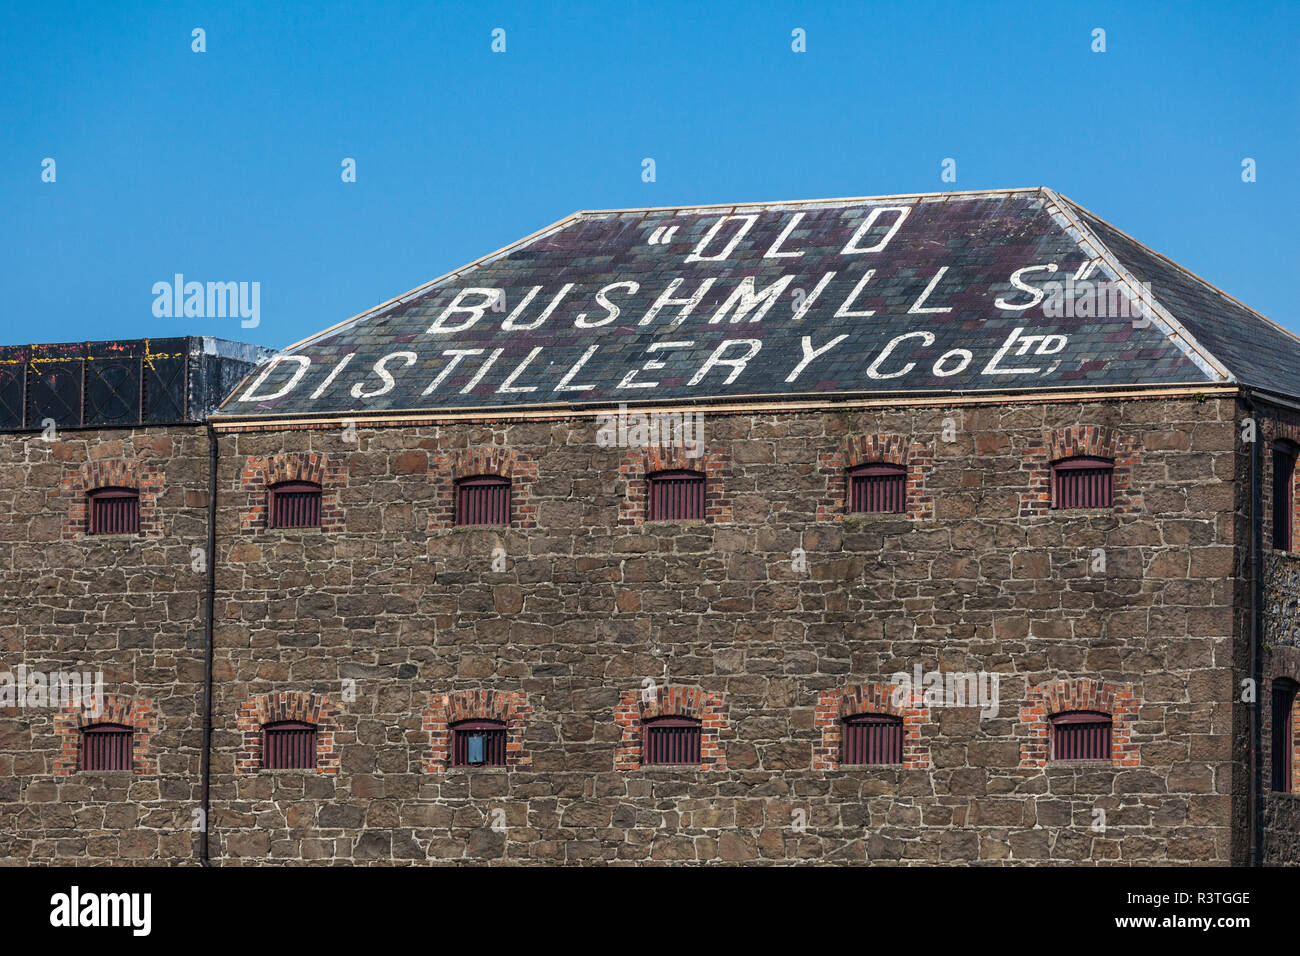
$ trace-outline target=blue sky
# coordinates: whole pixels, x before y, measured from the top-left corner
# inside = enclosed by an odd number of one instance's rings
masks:
[[[1296,332],[1300,327],[1295,296],[1300,139],[1300,4],[868,3],[618,4],[6,4],[0,19],[0,249],[5,344],[206,333],[280,347],[427,281],[579,209],[812,198],[1036,185],[1051,186]],[[261,325],[245,330],[236,318],[155,318],[151,286],[180,272],[189,279],[261,282]],[[957,183],[941,182],[941,161],[957,160]],[[357,182],[340,181],[343,158],[356,159]],[[206,53],[191,52],[191,30],[206,30]],[[807,53],[791,52],[794,28],[806,30]],[[1257,182],[1242,183],[1241,162],[1256,160]],[[1091,52],[1093,29],[1106,30],[1106,53]],[[506,53],[491,52],[491,32],[506,30]],[[42,182],[42,160],[55,159],[56,182]],[[656,160],[656,182],[640,178],[645,157]]]

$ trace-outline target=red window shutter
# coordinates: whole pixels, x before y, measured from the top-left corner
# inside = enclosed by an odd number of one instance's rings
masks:
[[[263,767],[267,769],[312,769],[316,767],[317,732],[315,725],[291,721],[284,721],[263,726],[264,742]]]
[[[133,769],[133,732],[130,727],[114,724],[99,724],[83,728],[81,734],[81,769],[87,771],[129,771]]]
[[[1110,760],[1112,753],[1112,717],[1101,712],[1078,711],[1058,714],[1051,716],[1051,742],[1052,760],[1058,761],[1079,760]]]
[[[907,471],[906,466],[880,463],[858,465],[848,471],[849,493],[849,512],[854,513],[903,513],[906,509],[906,489]]]
[[[270,526],[274,528],[302,528],[321,527],[321,485],[309,482],[281,482],[271,487],[269,507],[270,513]]]
[[[1273,550],[1288,551],[1292,550],[1294,513],[1294,476],[1299,448],[1291,443],[1279,440],[1273,447]]]
[[[881,714],[860,714],[844,718],[841,727],[841,765],[902,764],[902,757],[904,732],[903,721],[900,716]]]
[[[701,761],[701,722],[690,718],[674,717],[663,717],[646,720],[643,725],[643,765],[699,765]]]
[[[93,535],[126,534],[137,534],[139,530],[139,492],[133,488],[107,487],[88,492],[89,516],[89,533]]]
[[[1294,725],[1292,713],[1298,685],[1288,679],[1273,682],[1272,693],[1271,736],[1272,740],[1271,789],[1275,792],[1291,792],[1293,775]]]
[[[451,725],[452,741],[452,767],[506,767],[507,726],[503,722],[491,720],[466,720]]]
[[[1052,508],[1060,510],[1077,509],[1110,508],[1113,502],[1113,478],[1114,462],[1109,459],[1089,457],[1076,457],[1055,462],[1052,467]]]
[[[459,479],[456,483],[456,501],[455,524],[468,526],[485,525],[510,525],[510,498],[511,484],[508,478],[497,476],[478,476]]]
[[[648,498],[647,521],[672,521],[705,520],[705,499],[706,477],[703,473],[685,470],[657,472],[648,476]]]

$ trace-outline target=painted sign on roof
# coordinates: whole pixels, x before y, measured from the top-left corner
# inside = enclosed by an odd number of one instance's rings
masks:
[[[746,206],[578,213],[528,239],[291,347],[244,382],[223,405],[222,415],[240,417],[481,409],[701,399],[1028,390],[1228,381],[1232,377],[1159,302],[1159,289],[1129,273],[1082,222],[1075,207],[1045,189]]]

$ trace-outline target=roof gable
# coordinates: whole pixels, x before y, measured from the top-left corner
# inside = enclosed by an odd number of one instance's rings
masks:
[[[223,416],[288,416],[565,406],[628,402],[1022,391],[1227,382],[1234,377],[1204,345],[1206,325],[1161,305],[1164,281],[1146,293],[1135,285],[1151,272],[1139,254],[1125,246],[1123,262],[1099,239],[1104,224],[1044,188],[744,206],[582,212],[470,265],[297,344],[235,391],[223,405]],[[1177,305],[1206,311],[1211,306],[1178,285]]]

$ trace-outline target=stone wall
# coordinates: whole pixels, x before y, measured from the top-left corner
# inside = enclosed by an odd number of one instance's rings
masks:
[[[246,432],[221,437],[213,857],[220,862],[306,861],[403,863],[669,861],[1225,863],[1242,855],[1232,838],[1231,791],[1243,781],[1233,757],[1234,548],[1237,535],[1233,403],[1186,400],[706,417],[714,521],[674,524],[619,521],[643,474],[624,448],[598,446],[594,419],[373,429]],[[882,683],[921,669],[999,674],[997,713],[981,719],[978,707],[909,708],[909,739],[918,757],[906,768],[811,769],[824,737],[817,710],[827,692]],[[1124,762],[1081,767],[1021,760],[1039,720],[1021,713],[1060,681],[1087,681],[1131,695]],[[235,717],[249,698],[289,691],[328,701],[337,772],[234,772],[244,742]],[[707,699],[721,758],[700,769],[624,768],[628,703],[648,686]],[[528,758],[503,771],[444,768],[433,744],[442,698],[479,690],[527,702],[511,732]],[[491,529],[448,528],[445,508],[457,456],[489,459],[493,451],[528,465],[528,521]],[[874,438],[893,448],[920,448],[924,474],[910,475],[907,515],[844,516],[825,463],[849,460]],[[272,530],[257,522],[259,488],[249,469],[276,456],[316,456],[338,530]],[[1052,447],[1109,447],[1120,461],[1114,509],[1067,514],[1038,507]]]
[[[134,772],[79,772],[77,750],[80,725],[91,722],[83,708],[54,706],[32,688],[19,706],[15,687],[0,707],[0,862],[188,862],[196,857],[203,658],[203,608],[208,466],[207,441],[202,427],[62,432],[49,442],[36,435],[0,434],[0,673],[16,679],[22,672],[43,679],[56,672],[101,673],[105,698],[101,718],[135,727]],[[138,482],[142,492],[141,535],[88,536],[84,492],[102,483]]]

